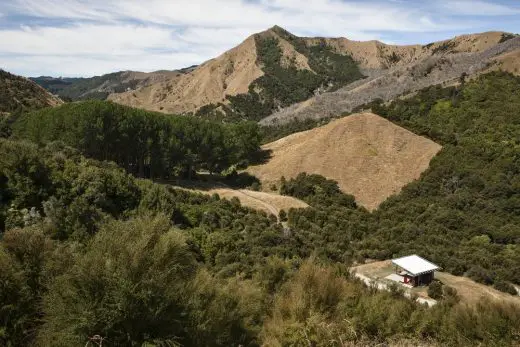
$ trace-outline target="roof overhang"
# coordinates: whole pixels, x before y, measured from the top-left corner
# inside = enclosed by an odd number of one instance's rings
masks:
[[[392,263],[398,266],[413,276],[416,276],[431,272],[440,269],[440,267],[428,261],[423,258],[416,255],[411,255],[409,256],[403,257],[392,260]]]

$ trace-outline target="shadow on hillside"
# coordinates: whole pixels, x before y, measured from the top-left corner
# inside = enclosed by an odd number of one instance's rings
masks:
[[[215,174],[211,175],[208,173],[197,173],[196,177],[190,180],[186,179],[178,179],[170,181],[164,181],[160,183],[178,186],[182,188],[207,191],[209,190],[221,188],[244,189],[249,188],[253,185],[259,185],[260,183],[259,179],[252,175],[246,172],[236,173],[236,172],[226,176]]]
[[[234,171],[226,175],[220,174],[211,174],[207,172],[201,172],[193,173],[193,177],[191,179],[185,178],[181,178],[170,180],[154,180],[158,183],[166,184],[188,189],[208,191],[209,190],[221,188],[244,189],[252,189],[261,185],[260,179],[246,172],[240,172]],[[249,162],[245,162],[237,167],[242,170],[249,166],[266,164],[272,157],[272,150],[260,150],[255,155],[250,158]]]
[[[272,157],[272,150],[259,150],[251,159],[249,165],[259,165],[267,163]]]

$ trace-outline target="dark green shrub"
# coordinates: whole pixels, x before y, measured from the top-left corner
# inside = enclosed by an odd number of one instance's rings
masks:
[[[443,286],[441,282],[437,281],[432,281],[428,287],[428,288],[427,292],[430,297],[437,300],[442,298],[443,294]]]
[[[502,280],[499,280],[495,282],[493,286],[494,288],[503,292],[513,295],[518,295],[518,293],[514,286],[511,284]]]
[[[279,217],[280,221],[284,222],[287,221],[288,217],[287,216],[287,212],[286,214],[285,210],[280,210],[279,215]]]

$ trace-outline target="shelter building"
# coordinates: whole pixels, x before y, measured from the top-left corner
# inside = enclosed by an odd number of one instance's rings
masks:
[[[434,280],[434,272],[440,269],[440,267],[432,263],[417,255],[411,255],[392,260],[392,262],[396,267],[396,274],[402,277],[403,283],[411,285],[414,287],[424,285],[428,285]]]

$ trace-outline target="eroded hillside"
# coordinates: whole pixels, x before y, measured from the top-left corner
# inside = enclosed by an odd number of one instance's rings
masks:
[[[365,67],[370,68],[370,77],[353,83],[333,92],[320,94],[310,99],[283,109],[262,120],[262,124],[279,124],[295,119],[334,117],[352,111],[358,107],[377,99],[388,101],[401,95],[410,93],[432,85],[457,83],[463,74],[472,77],[490,70],[502,69],[518,74],[520,37],[498,32],[459,36],[450,40],[429,44],[422,47],[414,46],[405,47],[385,46],[376,50],[377,42],[352,44],[341,39],[328,41],[336,44],[337,49],[349,50],[361,60]],[[394,64],[387,68],[390,59]]]

